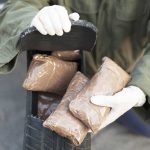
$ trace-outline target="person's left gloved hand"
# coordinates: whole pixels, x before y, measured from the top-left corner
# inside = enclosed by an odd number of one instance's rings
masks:
[[[41,34],[46,35],[48,34],[52,36],[56,34],[56,35],[61,36],[62,36],[64,32],[70,32],[71,28],[71,23],[70,19],[75,21],[79,20],[79,16],[80,17],[78,13],[74,13],[68,14],[67,9],[65,7],[58,5],[54,5],[50,6],[47,6],[41,9],[35,16],[32,21],[30,26],[34,26]]]
[[[91,102],[99,106],[104,106],[112,108],[110,112],[102,124],[100,128],[101,129],[105,127],[116,120],[117,119],[122,115],[133,107],[139,107],[143,105],[145,103],[146,99],[144,92],[139,88],[134,86],[130,86],[126,88],[125,88],[121,91],[117,93],[112,96],[108,96],[100,95],[92,96],[91,98]]]

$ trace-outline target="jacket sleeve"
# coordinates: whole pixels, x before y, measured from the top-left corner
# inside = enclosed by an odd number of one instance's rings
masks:
[[[149,98],[150,96],[150,20],[148,23],[148,30],[147,34],[148,36],[148,40],[147,44],[145,48],[145,52],[143,56],[139,61],[135,67],[134,68],[131,74],[132,75],[132,79],[130,83],[128,84],[133,85],[134,85],[142,89]]]
[[[145,93],[147,95],[150,97],[150,43],[148,43],[146,49],[146,51],[143,57],[142,58],[135,67],[131,74],[132,74],[132,79],[130,83],[130,85],[134,85],[142,89]]]
[[[139,108],[135,108],[136,111],[139,116],[141,116],[142,119],[144,119],[144,121],[148,122],[149,125],[150,123],[150,33],[148,30],[148,42],[146,46],[144,55],[143,56],[139,61],[135,67],[134,68],[131,74],[132,75],[132,79],[130,83],[129,84],[129,85],[133,85],[138,87],[143,90],[143,91],[147,96],[147,102],[142,106],[144,107]],[[150,24],[149,22],[148,29],[149,31],[150,29]]]
[[[0,13],[0,35],[1,33],[0,40],[0,74],[2,74],[10,72],[14,66],[16,61],[16,57],[19,52],[19,50],[17,47],[17,43],[20,36],[20,33],[29,26],[33,18],[39,10],[48,4],[47,0],[8,0],[4,7]]]

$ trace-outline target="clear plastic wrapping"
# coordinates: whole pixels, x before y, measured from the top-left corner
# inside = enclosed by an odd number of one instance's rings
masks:
[[[60,102],[60,100],[63,98],[60,96],[55,94],[49,93],[40,93],[38,96],[38,118],[42,119],[40,120],[45,120],[49,117],[52,112],[54,112]]]
[[[78,60],[81,56],[80,55],[80,51],[78,50],[71,50],[73,51],[67,50],[69,51],[56,51],[52,52],[52,56],[54,56],[60,59],[70,61],[74,60]]]
[[[91,96],[98,95],[112,95],[117,92],[121,90],[129,81],[130,80],[130,76],[121,68],[114,62],[110,59],[106,57],[104,57],[103,60],[103,62],[100,68],[96,74],[95,74],[91,80],[81,91],[74,100],[72,100],[69,106],[69,108],[73,115],[79,119],[88,127],[95,133],[99,130],[101,123],[109,111],[111,109],[107,107],[100,107],[93,104],[90,101]]]
[[[83,75],[82,73],[78,72],[76,74],[69,85],[69,86],[61,102],[58,106],[57,108],[44,123],[44,127],[48,128],[54,131],[60,135],[69,139],[77,146],[78,145],[80,145],[86,136],[88,131],[88,128],[79,120],[72,115],[69,110],[69,104],[76,96],[88,82],[88,78]]]
[[[23,87],[28,90],[35,91],[41,91],[54,93],[59,94],[63,94],[67,88],[71,80],[75,74],[77,70],[77,63],[75,62],[67,62],[59,59],[53,56],[41,55],[42,54],[38,54],[34,55],[32,62],[31,62],[27,76],[23,84]]]

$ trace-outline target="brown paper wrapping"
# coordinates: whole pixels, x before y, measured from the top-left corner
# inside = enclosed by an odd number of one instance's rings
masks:
[[[54,93],[59,94],[63,94],[67,88],[71,80],[75,74],[77,70],[77,63],[73,62],[68,62],[61,60],[57,59],[56,57],[38,54],[34,56],[29,68],[29,70],[26,78],[23,84],[23,87],[28,90],[35,91],[41,91]]]
[[[49,116],[51,113],[55,111],[57,107],[60,102],[60,100],[63,98],[60,96],[55,94],[49,93],[40,93],[38,96],[38,117],[43,120],[46,120]]]
[[[72,101],[85,85],[88,81],[88,77],[87,79],[82,73],[78,72],[76,74],[69,85],[69,86],[61,102],[58,106],[55,112],[51,114],[49,118],[44,122],[43,126],[49,128],[54,131],[60,135],[69,139],[77,146],[78,145],[80,145],[86,136],[88,131],[88,128],[80,121],[71,114],[69,110],[69,103]]]
[[[80,51],[79,50],[75,50],[71,51],[67,50],[69,51],[56,51],[52,52],[52,56],[54,56],[62,60],[69,60],[67,61],[78,60],[81,56],[80,55]]]
[[[74,100],[70,102],[69,108],[73,115],[79,119],[88,127],[95,133],[99,130],[101,123],[105,117],[108,112],[109,112],[110,108],[106,107],[102,107],[100,108],[97,106],[91,103],[90,100],[91,96],[98,95],[112,95],[117,92],[121,90],[129,81],[130,80],[130,76],[121,68],[114,62],[110,59],[106,57],[104,57],[103,60],[103,62],[100,68],[96,74],[95,74],[91,80],[81,91]]]

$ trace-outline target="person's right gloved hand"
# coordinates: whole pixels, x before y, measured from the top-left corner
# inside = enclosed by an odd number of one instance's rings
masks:
[[[124,88],[119,92],[113,95],[114,96],[97,95],[91,97],[91,102],[96,105],[101,106],[107,107],[111,108],[111,110],[109,114],[107,115],[105,119],[102,123],[100,129],[101,129],[105,127],[113,122],[121,116],[128,111],[133,107],[139,107],[143,106],[143,105],[146,101],[146,96],[144,92],[138,87],[134,86],[129,86],[125,88]]]
[[[69,15],[68,14],[67,9],[62,6],[56,5],[52,5],[54,6],[49,6],[45,7],[39,11],[35,17],[33,19],[31,23],[31,26],[37,27],[36,28],[41,34],[45,35],[49,34],[50,35],[55,35],[62,36],[63,34],[63,32],[69,32],[71,29],[71,24],[70,19],[74,20],[75,21],[79,20],[79,16],[80,17],[78,13],[73,13]]]

